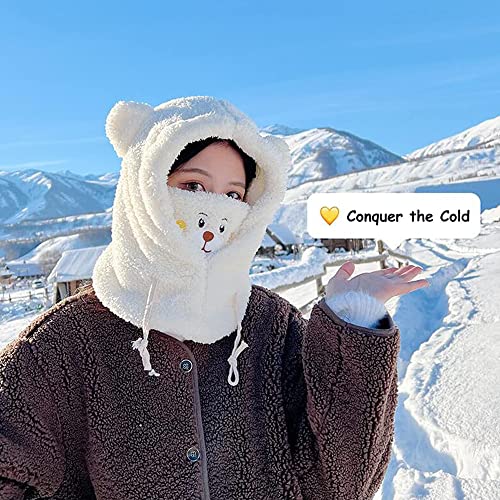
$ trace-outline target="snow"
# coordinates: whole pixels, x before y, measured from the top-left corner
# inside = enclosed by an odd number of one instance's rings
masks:
[[[106,244],[101,246],[72,250],[68,250],[63,252],[61,257],[47,279],[48,282],[67,282],[87,279],[91,278],[95,264],[98,258],[107,246]]]
[[[41,289],[29,289],[29,281],[27,285],[17,285],[15,289],[9,289],[4,293],[0,291],[0,350],[12,340],[42,312],[50,307],[50,301],[45,298],[45,290]],[[46,294],[50,297],[51,292],[49,288]],[[31,293],[31,300],[28,299],[28,293]],[[9,292],[12,300],[8,300]]]
[[[293,165],[289,173],[289,188],[294,187],[305,182],[317,181],[348,173],[391,163],[398,163],[404,161],[400,157],[371,142],[346,132],[324,127],[302,131],[294,134],[281,136],[289,146],[292,157]]]
[[[33,263],[41,263],[59,259],[63,252],[91,246],[99,246],[103,244],[109,244],[111,240],[111,232],[98,232],[91,231],[87,232],[78,233],[67,236],[61,236],[49,239],[43,242],[26,254],[10,262],[11,263],[20,263],[24,262]]]
[[[43,274],[41,267],[35,263],[29,262],[24,263],[23,261],[11,261],[6,263],[6,266],[11,274],[16,277],[35,276],[39,276]]]
[[[483,211],[481,215],[481,220],[483,224],[485,224],[495,222],[500,220],[500,206],[497,206],[497,207]]]
[[[487,145],[500,144],[500,116],[487,120],[471,128],[415,151],[405,157],[415,159],[424,156],[446,153],[450,151],[455,151],[467,148],[476,148],[481,145]]]
[[[483,214],[483,230],[475,240],[455,240],[448,243],[414,240],[406,243],[405,251],[415,256],[426,267],[422,277],[431,277],[431,286],[400,297],[391,312],[401,331],[402,346],[398,369],[400,377],[398,409],[396,415],[396,436],[390,468],[377,498],[388,499],[420,498],[441,500],[458,498],[487,499],[500,499],[500,393],[497,388],[500,377],[500,315],[498,309],[500,297],[497,281],[500,270],[500,206]]]
[[[272,223],[268,225],[268,229],[285,245],[290,245],[300,243],[300,240],[286,225]]]
[[[446,184],[421,186],[415,189],[415,192],[424,192],[428,193],[432,192],[449,193],[474,193],[478,195],[481,201],[481,209],[489,209],[497,206],[499,201],[500,194],[500,177],[487,180],[479,179],[467,182],[461,182]]]
[[[384,482],[375,496],[375,500],[391,500],[424,499],[431,500],[472,499],[491,500],[500,498],[500,394],[498,387],[500,380],[500,290],[498,286],[500,271],[500,205],[482,212],[482,226],[480,235],[474,239],[436,240],[411,239],[404,242],[397,250],[412,257],[411,263],[422,265],[423,271],[418,277],[428,279],[432,285],[387,301],[386,306],[401,331],[401,349],[398,361],[399,399],[395,422],[395,437],[392,457]],[[299,307],[313,300],[316,289],[315,282],[283,292],[285,297]],[[378,269],[379,263],[357,264],[353,275]],[[331,268],[329,275],[322,280],[325,284],[338,268]]]
[[[2,203],[4,208],[0,216],[0,222],[4,224],[15,223],[27,220],[33,220],[62,217],[66,216],[96,212],[103,212],[112,205],[117,182],[117,174],[105,174],[99,177],[86,178],[75,174],[61,173],[51,173],[33,169],[10,172],[0,171],[0,199],[8,200],[8,203]]]
[[[260,131],[266,133],[262,135],[268,135],[268,134],[285,136],[290,135],[296,134],[304,131],[304,129],[295,128],[280,124],[274,124],[260,129]]]
[[[324,264],[327,259],[326,249],[322,247],[310,247],[305,249],[299,262],[285,267],[257,274],[251,276],[252,283],[257,285],[264,286],[268,288],[277,288],[281,286],[287,286],[301,282],[308,278],[313,277],[322,273],[324,268]]]
[[[431,157],[424,157],[416,152],[408,156],[407,161],[376,144],[346,132],[324,127],[303,130],[277,125],[260,130],[264,134],[271,132],[281,136],[287,143],[291,151],[293,163],[289,173],[289,190],[274,222],[285,226],[300,238],[306,230],[305,204],[308,196],[316,192],[402,192],[471,190],[481,197],[483,209],[498,205],[497,194],[500,190],[500,116],[428,147],[433,151]],[[115,172],[106,174],[81,176],[67,171],[50,173],[34,170],[16,172],[0,172],[0,224],[0,237],[12,239],[32,238],[34,233],[44,230],[52,237],[67,235],[69,229],[110,225],[111,207],[119,174]],[[87,214],[76,217],[70,214]]]
[[[0,322],[0,351],[11,341],[18,336],[18,334],[34,320],[39,314],[39,312],[32,313],[28,314],[21,314],[20,312],[16,318],[8,321]]]
[[[277,212],[274,221],[286,226],[297,235],[301,236],[307,230],[307,200],[313,193],[360,192],[474,192],[481,198],[481,210],[496,207],[500,202],[500,145],[489,148],[463,152],[455,152],[431,158],[413,160],[405,163],[373,168],[314,182],[307,182],[287,190],[284,201]]]

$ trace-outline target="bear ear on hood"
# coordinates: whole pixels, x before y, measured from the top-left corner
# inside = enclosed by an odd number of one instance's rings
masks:
[[[288,143],[282,139],[273,135],[269,134],[264,137],[264,140],[269,143],[280,152],[283,156],[285,161],[289,168],[291,168],[290,155],[290,149]]]
[[[135,140],[146,121],[151,117],[154,112],[154,108],[148,104],[129,101],[118,101],[110,111],[106,120],[105,129],[107,137],[117,153],[118,157],[123,158],[126,154],[130,147],[134,144]]]

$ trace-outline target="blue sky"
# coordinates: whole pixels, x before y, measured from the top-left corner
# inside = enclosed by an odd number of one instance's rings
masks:
[[[81,174],[119,170],[119,161],[104,135],[104,121],[109,110],[117,100],[138,100],[155,105],[175,97],[187,95],[212,95],[231,100],[262,127],[276,122],[296,127],[328,126],[358,134],[401,155],[500,114],[500,2],[443,0],[411,2],[392,1],[264,2],[192,2],[102,1],[98,2],[20,2],[0,5],[0,170],[39,168],[51,171],[68,169]]]

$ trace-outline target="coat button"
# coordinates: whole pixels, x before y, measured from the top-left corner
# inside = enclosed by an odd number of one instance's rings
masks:
[[[192,370],[192,364],[191,360],[187,359],[185,359],[180,362],[180,367],[183,372],[188,373]]]
[[[193,463],[199,460],[200,458],[200,452],[197,447],[192,446],[194,447],[189,448],[187,452],[187,457],[190,462]]]

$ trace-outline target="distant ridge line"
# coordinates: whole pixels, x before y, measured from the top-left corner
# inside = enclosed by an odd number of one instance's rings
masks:
[[[412,163],[417,163],[421,161],[447,155],[450,154],[471,151],[478,149],[487,149],[496,147],[498,145],[495,144],[488,146],[489,143],[500,139],[500,136],[486,140],[473,146],[471,146],[450,150],[446,150],[439,153],[424,155],[414,158],[401,157],[403,161],[397,162],[393,162],[378,166],[370,167],[363,170],[359,170],[342,174],[333,175],[326,179],[309,179],[296,186],[289,189],[295,189],[305,184],[313,182],[320,182],[329,180],[334,178],[345,177],[358,174],[361,172],[371,171],[380,169],[390,167]],[[289,177],[296,177],[294,174]]]

